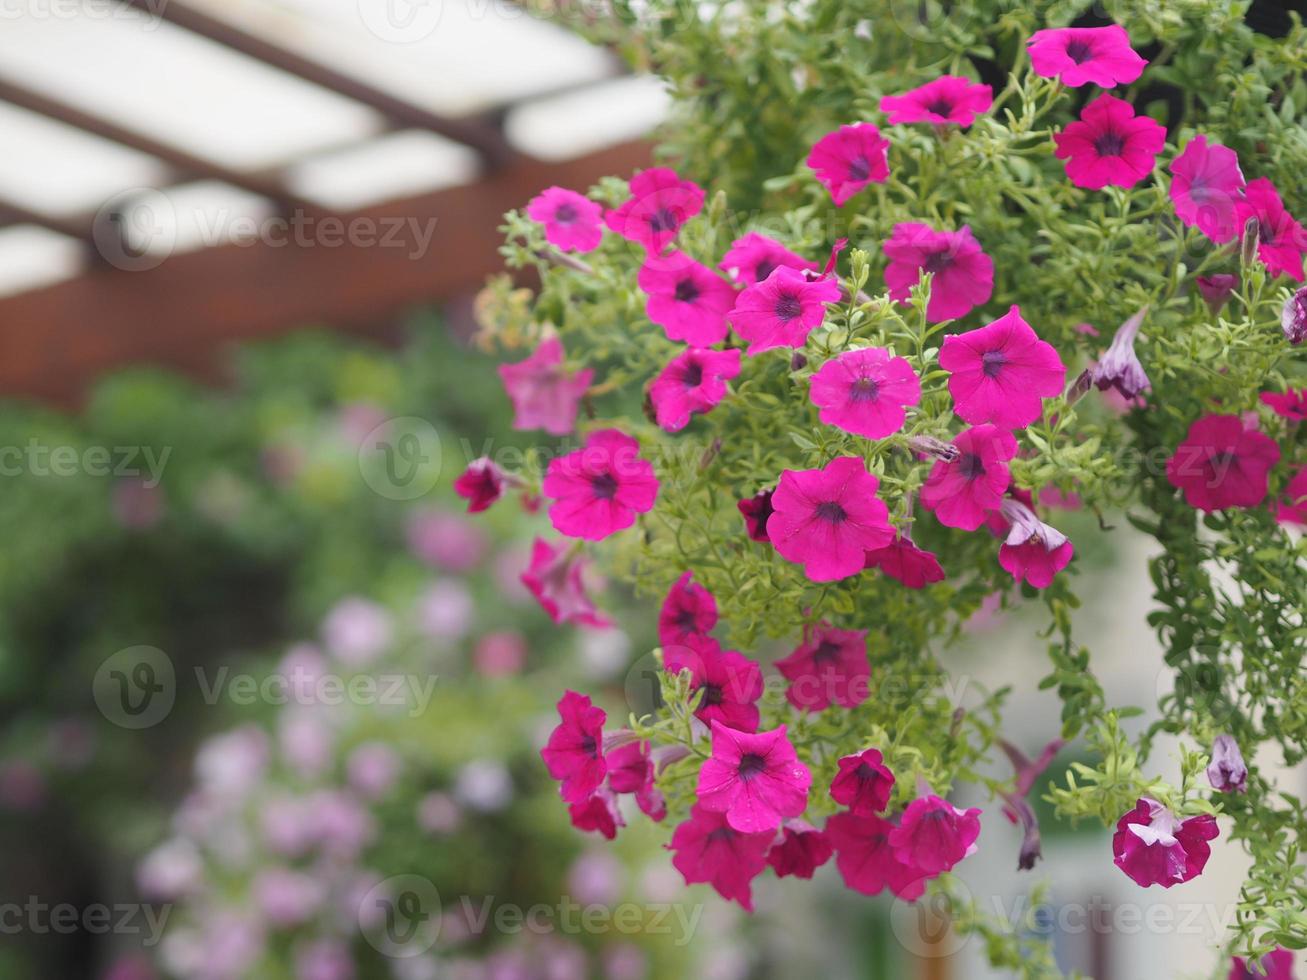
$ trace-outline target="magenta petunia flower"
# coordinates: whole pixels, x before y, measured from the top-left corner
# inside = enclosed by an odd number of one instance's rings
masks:
[[[1206,768],[1206,774],[1213,789],[1225,793],[1246,792],[1248,770],[1236,740],[1230,734],[1221,734],[1215,738],[1209,764]]]
[[[729,275],[737,282],[749,285],[765,281],[777,267],[786,267],[801,272],[818,270],[818,265],[799,256],[774,239],[754,232],[750,232],[734,242],[717,267]]]
[[[688,669],[691,674],[691,689],[700,693],[694,716],[706,724],[719,723],[739,731],[754,732],[759,723],[759,710],[756,703],[763,693],[763,680],[760,666],[736,651],[723,651],[717,641],[708,637],[689,636],[684,643],[664,648],[664,668],[673,674]]]
[[[911,802],[900,819],[899,825],[889,834],[889,842],[898,861],[932,876],[949,870],[972,852],[980,831],[980,810],[976,808],[962,810],[935,795],[926,795]]]
[[[789,655],[777,661],[775,666],[789,682],[785,696],[791,705],[804,710],[822,711],[834,704],[851,709],[866,700],[870,692],[870,668],[867,653],[867,630],[839,630],[824,622],[805,631],[804,641]]]
[[[765,281],[748,287],[738,297],[728,319],[742,338],[749,342],[747,353],[751,356],[775,347],[802,347],[811,331],[822,324],[826,304],[839,301],[841,294],[839,283],[833,279],[808,280],[802,272],[782,266],[774,270]]]
[[[686,571],[672,586],[662,605],[658,622],[658,634],[660,643],[664,645],[682,644],[694,638],[706,638],[717,623],[718,611],[714,596],[704,587],[692,582],[693,571]]]
[[[846,125],[822,137],[813,147],[807,159],[807,166],[815,172],[817,178],[829,191],[835,204],[841,206],[857,193],[871,183],[883,183],[889,176],[887,153],[889,143],[874,124],[860,123],[855,125]]]
[[[1109,185],[1130,188],[1151,174],[1157,154],[1164,148],[1166,132],[1164,127],[1148,116],[1136,115],[1130,104],[1105,93],[1085,107],[1077,121],[1067,125],[1063,131],[1054,134],[1057,158],[1066,161],[1066,173],[1075,186],[1091,190],[1099,190]]]
[[[955,403],[955,413],[971,425],[990,423],[1008,428],[1022,428],[1039,419],[1043,413],[1042,399],[1054,397],[1061,393],[1065,382],[1065,367],[1053,346],[1041,340],[1021,315],[1019,307],[1014,305],[1006,315],[978,329],[945,337],[939,356],[939,365],[950,373],[948,387]]]
[[[1227,980],[1295,980],[1294,971],[1294,955],[1292,951],[1283,947],[1278,947],[1254,964],[1250,964],[1240,957],[1233,957],[1231,970]]]
[[[573,826],[579,830],[599,833],[609,840],[615,839],[618,828],[626,825],[619,809],[615,795],[610,789],[601,786],[586,801],[570,804],[569,815]]]
[[[631,180],[629,186],[631,197],[618,208],[605,213],[605,222],[609,229],[627,239],[641,244],[652,254],[660,254],[675,238],[686,222],[702,210],[705,195],[703,189],[691,181],[683,180],[669,168],[652,168],[636,174]]]
[[[770,543],[767,527],[773,511],[772,501],[774,490],[764,489],[749,498],[737,502],[737,507],[745,521],[748,535],[754,541]]]
[[[541,754],[551,777],[561,781],[560,794],[567,803],[585,804],[600,786],[607,772],[603,749],[602,727],[608,716],[603,709],[593,706],[589,697],[570,690],[565,692],[557,706],[561,721],[551,734]]]
[[[906,359],[892,356],[888,350],[881,348],[862,348],[847,351],[826,362],[811,378],[810,399],[820,410],[819,417],[822,422],[869,439],[880,439],[899,431],[906,420],[906,408],[919,404],[921,392],[919,379]]]
[[[581,449],[550,461],[542,485],[542,495],[555,499],[548,512],[553,525],[560,533],[589,540],[600,540],[633,524],[637,514],[648,512],[653,506],[660,488],[652,464],[638,456],[639,446],[636,440],[614,428],[592,433]]]
[[[640,810],[656,822],[662,821],[666,814],[665,801],[655,785],[655,768],[651,755],[649,743],[644,741],[635,741],[616,747],[607,753],[608,784],[612,792],[620,794],[629,793],[634,795]]]
[[[772,845],[767,857],[768,863],[776,872],[777,877],[793,876],[804,879],[811,879],[815,870],[826,863],[834,851],[823,833],[802,819],[791,819],[783,823],[780,838]]]
[[[1065,28],[1040,30],[1027,40],[1033,71],[1042,77],[1057,78],[1066,86],[1076,88],[1091,82],[1105,89],[1137,81],[1148,62],[1131,49],[1128,33],[1119,24],[1100,28]]]
[[[668,339],[683,341],[695,347],[708,347],[723,341],[730,331],[726,317],[736,303],[735,289],[710,269],[681,252],[674,251],[667,255],[648,258],[639,270],[637,281],[639,288],[647,294],[646,313],[651,321],[663,327]]]
[[[767,868],[767,856],[774,837],[774,832],[743,833],[730,826],[723,814],[709,810],[697,803],[691,810],[689,818],[675,829],[668,849],[674,852],[672,864],[684,877],[686,884],[709,883],[724,899],[737,901],[747,911],[752,912],[751,882]]]
[[[1236,204],[1236,219],[1241,239],[1245,227],[1250,220],[1256,219],[1258,228],[1258,257],[1272,274],[1285,274],[1297,282],[1303,282],[1303,257],[1307,247],[1307,232],[1285,208],[1274,184],[1268,178],[1257,178],[1246,185],[1243,196]]]
[[[611,621],[598,613],[585,588],[584,576],[587,560],[570,544],[560,543],[557,547],[540,538],[536,538],[533,544],[529,567],[521,576],[521,580],[555,623],[569,623],[598,628],[605,628],[611,625]]]
[[[684,429],[692,414],[705,413],[721,402],[728,392],[726,382],[740,374],[741,352],[735,348],[719,351],[692,347],[673,358],[652,383],[649,390],[656,421],[665,431],[674,432]]]
[[[734,730],[715,721],[711,724],[712,754],[701,766],[697,788],[699,805],[710,811],[724,813],[729,827],[744,833],[774,832],[784,819],[801,815],[806,808],[811,778],[809,770],[799,761],[783,725],[771,731],[751,734]]]
[[[1268,491],[1268,473],[1280,459],[1280,450],[1275,441],[1254,429],[1248,429],[1240,416],[1210,414],[1192,423],[1185,439],[1167,461],[1167,476],[1172,485],[1182,490],[1189,506],[1208,512],[1235,507],[1255,507],[1264,500]]]
[[[1000,508],[1002,516],[1011,524],[1005,543],[999,549],[999,563],[1018,583],[1025,582],[1037,589],[1047,588],[1057,573],[1067,566],[1074,554],[1073,545],[1063,533],[1039,520],[1033,511],[1022,502],[1010,497],[1003,500]]]
[[[899,535],[888,546],[866,553],[864,568],[869,569],[876,568],[910,588],[920,589],[932,583],[941,581],[946,577],[936,555],[917,547],[911,540]]]
[[[923,894],[929,875],[899,860],[889,840],[896,826],[878,815],[860,815],[850,812],[840,812],[828,818],[825,828],[826,837],[835,851],[837,868],[847,887],[864,895],[875,895],[887,888],[900,899],[913,902]]]
[[[883,96],[879,105],[880,110],[888,114],[888,121],[891,125],[923,122],[938,125],[954,124],[965,127],[973,123],[977,115],[988,111],[992,104],[992,88],[988,85],[975,83],[964,77],[945,75],[901,95]]]
[[[1136,807],[1119,818],[1112,843],[1115,864],[1142,888],[1160,883],[1165,889],[1190,880],[1202,872],[1210,855],[1209,841],[1216,838],[1219,832],[1215,818],[1207,814],[1192,817],[1182,822],[1168,809],[1158,802],[1147,797],[1138,799]]]
[[[783,471],[772,501],[774,511],[767,523],[768,534],[777,551],[788,560],[802,564],[809,579],[820,582],[837,580],[862,571],[866,553],[885,546],[893,539],[894,533],[888,522],[888,508],[876,495],[879,480],[867,471],[862,460],[851,457],[836,457],[821,470]]]
[[[1006,463],[1017,454],[1017,442],[1011,433],[991,425],[983,425],[961,432],[954,441],[961,455],[953,462],[936,461],[920,493],[920,500],[945,526],[976,531],[985,520],[987,512],[999,508],[1010,481],[1010,472]]]
[[[563,251],[590,252],[598,247],[602,239],[602,207],[576,191],[554,186],[541,192],[528,203],[525,213],[534,221],[544,226],[546,240]]]
[[[1295,421],[1302,421],[1307,420],[1307,387],[1282,393],[1262,392],[1259,399],[1278,415],[1284,418]]]
[[[1297,471],[1287,484],[1283,496],[1271,507],[1278,522],[1307,526],[1307,465]]]
[[[513,428],[519,430],[542,429],[553,436],[568,435],[573,430],[579,405],[593,379],[593,371],[587,368],[570,375],[563,366],[564,350],[561,341],[554,336],[543,340],[529,358],[516,364],[502,364],[497,370],[514,408]]]
[[[894,774],[884,765],[882,753],[878,749],[870,748],[858,754],[842,757],[838,762],[839,770],[830,787],[830,793],[833,800],[848,807],[850,812],[864,817],[884,811],[888,805],[895,782]]]
[[[882,248],[890,262],[885,271],[885,281],[891,298],[903,302],[909,301],[911,288],[917,284],[924,272],[932,273],[931,293],[927,307],[927,319],[933,323],[959,318],[990,299],[993,290],[994,268],[992,259],[985,253],[967,225],[955,232],[938,231],[920,223],[898,223]]]
[[[1108,349],[1090,371],[1090,380],[1100,390],[1116,389],[1124,399],[1133,400],[1150,387],[1150,382],[1134,350],[1134,343],[1147,311],[1146,306],[1126,321],[1118,328]]]
[[[461,497],[469,501],[467,511],[473,513],[484,511],[501,498],[506,485],[506,477],[504,471],[495,463],[487,457],[482,457],[469,464],[465,471],[454,481],[454,490]]]
[[[1196,228],[1218,245],[1233,240],[1239,232],[1236,216],[1237,204],[1241,197],[1245,182],[1236,152],[1219,144],[1208,145],[1206,135],[1198,134],[1187,143],[1184,149],[1170,164],[1172,179],[1170,194],[1178,216],[1185,225]]]
[[[1195,276],[1195,282],[1200,294],[1214,316],[1218,315],[1227,303],[1239,285],[1239,276],[1231,274],[1216,274],[1209,276]]]

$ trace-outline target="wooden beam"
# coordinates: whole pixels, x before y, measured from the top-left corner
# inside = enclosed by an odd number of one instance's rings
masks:
[[[323,219],[298,232],[268,225],[256,241],[170,256],[156,268],[135,272],[99,267],[76,279],[0,300],[0,396],[27,396],[63,404],[75,403],[98,375],[137,362],[177,365],[212,374],[226,343],[275,335],[305,325],[320,324],[364,331],[374,330],[402,311],[468,292],[501,267],[499,222],[504,211],[521,207],[541,189],[555,183],[584,190],[606,174],[624,175],[650,162],[650,145],[634,141],[570,162],[549,164],[521,159],[477,183]]]
[[[393,124],[432,131],[476,150],[490,170],[503,166],[515,155],[501,131],[482,122],[447,117],[423,108],[319,62],[197,10],[178,0],[121,0],[128,5],[275,68],[375,109]]]

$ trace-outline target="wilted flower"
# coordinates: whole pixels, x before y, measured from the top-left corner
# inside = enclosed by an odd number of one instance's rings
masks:
[[[1287,340],[1295,346],[1301,344],[1307,337],[1307,287],[1297,290],[1285,303],[1282,313],[1282,325],[1284,334]]]
[[[1228,734],[1220,734],[1214,741],[1210,762],[1205,772],[1213,788],[1220,792],[1229,793],[1246,791],[1248,771],[1238,745],[1234,738]]]
[[[1115,388],[1124,398],[1133,399],[1150,387],[1150,382],[1134,351],[1134,342],[1147,311],[1146,306],[1120,325],[1111,344],[1092,371],[1092,382],[1101,390]]]

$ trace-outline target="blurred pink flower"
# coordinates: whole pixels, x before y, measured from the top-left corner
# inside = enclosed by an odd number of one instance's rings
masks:
[[[407,525],[407,540],[409,548],[418,559],[433,567],[455,572],[466,572],[482,562],[488,550],[488,542],[485,533],[465,516],[437,509],[426,509],[414,512]]]
[[[361,667],[374,661],[389,647],[394,638],[394,625],[389,612],[378,603],[356,596],[352,596],[342,600],[329,611],[322,624],[322,633],[324,645],[328,652],[341,663],[353,667]]]

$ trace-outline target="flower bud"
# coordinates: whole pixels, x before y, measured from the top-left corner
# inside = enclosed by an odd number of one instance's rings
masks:
[[[1213,316],[1218,315],[1227,303],[1239,283],[1239,276],[1231,274],[1215,274],[1211,276],[1198,276],[1195,280],[1197,287]]]

